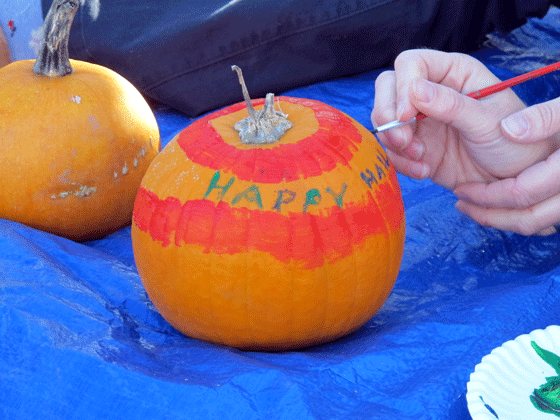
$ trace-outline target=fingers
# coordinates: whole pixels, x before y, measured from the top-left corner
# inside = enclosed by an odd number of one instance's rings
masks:
[[[375,91],[374,106],[371,117],[374,126],[378,127],[385,124],[396,120],[396,75],[394,71],[385,71],[378,76],[375,83]],[[412,134],[410,127],[402,127],[386,131],[380,138],[384,144],[388,148],[396,151],[400,151],[407,147]]]
[[[456,205],[457,209],[482,225],[526,235],[556,233],[556,228],[550,227],[560,222],[560,168],[560,150],[550,156],[547,160],[531,166],[516,177],[497,181],[487,184],[479,183],[465,184],[456,188],[454,192],[459,199]]]
[[[395,61],[395,71],[397,75],[397,82],[395,86],[396,94],[397,118],[401,121],[408,121],[415,117],[419,111],[416,108],[409,97],[411,84],[414,80],[423,79],[434,81],[439,83],[445,74],[452,66],[452,62],[449,55],[433,50],[408,50],[398,55]]]
[[[392,150],[387,150],[388,156],[392,164],[398,172],[412,178],[420,180],[424,179],[428,177],[430,173],[430,169],[429,165],[424,162],[419,161],[415,160],[409,159],[391,151]]]
[[[413,106],[419,111],[425,115],[437,121],[449,124],[463,133],[469,133],[469,137],[475,139],[479,142],[484,142],[489,140],[484,137],[486,133],[491,132],[497,127],[499,119],[488,117],[492,115],[488,108],[491,102],[482,102],[471,98],[456,91],[455,89],[423,79],[415,79],[410,86],[410,93],[409,97]]]
[[[560,97],[556,99],[529,107],[506,118],[501,123],[502,133],[512,141],[525,143],[538,141],[549,138],[555,134],[560,132]]]
[[[483,86],[488,86],[499,81],[481,62],[468,55],[456,53],[445,53],[440,51],[425,49],[403,51],[395,60],[395,70],[397,77],[396,91],[397,117],[400,121],[407,121],[413,118],[419,111],[410,97],[410,87],[415,80],[422,79],[430,81],[437,84],[446,86],[462,94],[468,94]]]
[[[462,184],[453,191],[459,199],[483,207],[519,209],[527,208],[560,193],[560,150],[552,154],[544,161],[537,163],[520,173],[517,177],[500,180],[487,184],[482,183]]]
[[[450,54],[434,50],[422,49],[404,51],[395,59],[395,70],[381,73],[376,80],[374,107],[372,114],[372,121],[376,127],[395,120],[408,121],[414,118],[419,112],[412,103],[409,97],[409,88],[412,81],[420,78],[432,80],[438,83],[443,80],[457,61],[474,60],[469,56],[461,54]],[[412,137],[413,128],[409,125],[400,128],[387,131],[382,140],[386,146],[396,151],[402,151],[408,147]],[[446,80],[453,85],[462,86],[462,81]],[[453,79],[453,76],[448,76],[448,79]]]
[[[467,90],[473,91],[482,84],[490,85],[497,80],[485,66],[472,57],[464,54],[445,53],[440,51],[425,49],[403,51],[395,60],[395,70],[381,73],[376,80],[375,88],[376,92],[372,119],[377,126],[396,120],[403,121],[408,121],[414,118],[420,111],[410,96],[412,83],[419,79],[429,80],[435,84],[444,85],[457,92],[463,93]],[[396,149],[404,149],[410,140],[412,129],[409,125],[386,134],[391,145]]]
[[[460,200],[456,204],[457,210],[471,218],[479,224],[501,230],[514,232],[522,235],[547,234],[555,233],[556,229],[551,227],[560,222],[560,194],[534,205],[523,209],[501,209],[480,207],[472,203]]]
[[[376,80],[376,94],[374,100],[374,108],[371,115],[373,125],[377,127],[396,120],[396,93],[395,89],[396,83],[395,71],[387,71],[380,74]],[[411,142],[412,136],[412,127],[408,126],[392,129],[378,135],[379,140],[389,149],[411,160],[419,160],[422,156],[424,152],[424,144],[417,142]]]

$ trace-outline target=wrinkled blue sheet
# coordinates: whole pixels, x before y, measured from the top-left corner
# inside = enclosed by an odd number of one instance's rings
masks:
[[[0,419],[253,419],[281,419],[470,420],[465,400],[466,384],[477,362],[494,348],[520,334],[560,322],[560,234],[547,237],[523,237],[478,226],[455,210],[453,194],[428,181],[416,181],[400,176],[407,217],[407,235],[402,268],[394,290],[382,310],[360,330],[336,342],[299,351],[280,353],[243,352],[190,339],[177,332],[158,314],[147,297],[136,272],[128,227],[100,240],[80,244],[0,219]],[[512,35],[493,37],[493,45],[476,54],[502,79],[555,60],[560,48],[560,13],[555,9],[542,20],[533,20]],[[321,83],[286,93],[320,100],[339,108],[369,127],[376,71],[356,77]],[[518,93],[530,104],[560,95],[560,75],[553,74],[518,87]],[[176,112],[158,111],[157,116],[164,144],[191,121]]]

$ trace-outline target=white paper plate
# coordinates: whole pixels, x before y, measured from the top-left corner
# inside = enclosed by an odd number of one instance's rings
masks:
[[[555,355],[560,356],[560,326],[551,326],[543,330],[536,330],[528,334],[521,335],[514,340],[509,341],[494,350],[482,359],[473,372],[467,385],[467,401],[469,412],[474,420],[560,420],[560,414],[553,414],[536,408],[531,399],[532,395],[552,394],[539,390],[543,384],[551,383],[548,378],[555,378],[560,382],[560,365],[555,368],[541,357],[535,348],[531,345],[532,341],[539,347],[554,354],[546,356],[548,361],[554,360]],[[560,402],[557,398],[560,394],[560,390],[555,390],[555,407],[560,409]]]

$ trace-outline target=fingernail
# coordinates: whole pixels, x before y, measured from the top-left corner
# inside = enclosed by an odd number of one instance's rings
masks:
[[[423,157],[425,150],[425,148],[423,144],[416,144],[415,149],[415,157],[413,157],[417,160],[419,160]]]
[[[455,206],[456,210],[463,214],[467,213],[466,212],[466,204],[464,201],[460,200],[455,203]]]
[[[433,85],[428,81],[421,79],[419,79],[414,82],[413,91],[417,99],[422,102],[429,102],[434,98],[435,92]]]
[[[412,164],[411,167],[412,172],[414,173],[416,178],[420,180],[427,178],[429,175],[430,168],[427,164],[422,162],[417,162],[419,163]]]
[[[403,135],[402,131],[397,128],[396,130],[395,128],[391,134],[391,141],[394,147],[398,148],[399,150],[404,148],[407,143],[407,138]]]
[[[548,227],[536,233],[536,235],[541,236],[547,236],[552,235],[558,233],[558,229],[557,231],[556,227]]]
[[[424,164],[421,173],[421,178],[424,179],[428,177],[430,172],[430,169],[428,165],[426,164]]]
[[[503,120],[501,124],[504,131],[513,137],[520,138],[524,136],[527,132],[529,128],[529,122],[521,115],[515,114],[510,116]]]
[[[400,101],[397,108],[396,115],[396,119],[400,121],[401,118],[404,112],[406,106],[404,101]]]
[[[424,151],[425,150],[424,145],[420,143],[414,142],[415,143],[411,143],[407,151],[408,156],[412,159],[418,161],[423,157]]]
[[[459,190],[454,190],[453,192],[456,197],[460,200],[465,200],[467,197],[464,193]]]

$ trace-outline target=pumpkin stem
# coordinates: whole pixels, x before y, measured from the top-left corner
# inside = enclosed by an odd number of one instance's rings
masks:
[[[238,132],[242,143],[249,144],[267,144],[276,142],[294,125],[287,119],[288,115],[274,109],[274,93],[267,93],[265,100],[265,105],[261,111],[256,111],[251,102],[241,70],[237,65],[231,67],[237,74],[242,88],[243,96],[250,116],[238,122],[234,125],[234,129]]]
[[[68,43],[71,26],[79,6],[78,0],[54,0],[45,19],[42,38],[37,59],[32,70],[35,74],[50,77],[62,77],[72,73],[72,68],[69,60]]]

